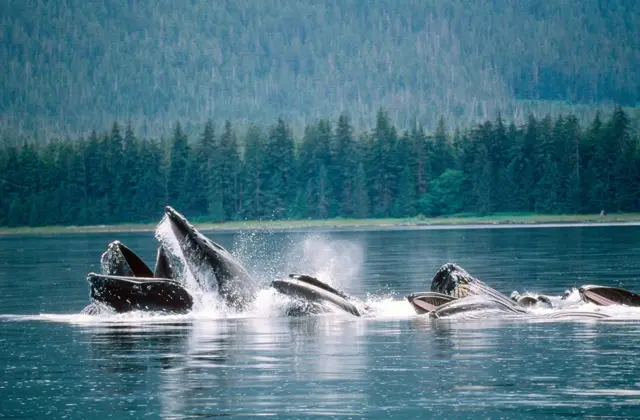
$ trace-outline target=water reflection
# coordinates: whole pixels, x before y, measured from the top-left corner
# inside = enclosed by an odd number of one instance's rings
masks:
[[[91,366],[97,374],[111,378],[115,382],[108,385],[114,395],[141,394],[156,389],[163,418],[183,418],[187,416],[215,416],[225,414],[263,414],[282,412],[285,402],[289,413],[306,413],[311,406],[327,414],[354,414],[353,405],[366,406],[366,394],[356,388],[351,389],[347,384],[362,381],[366,373],[366,355],[364,339],[367,323],[322,316],[296,319],[243,319],[197,320],[186,323],[145,326],[109,325],[83,329],[90,334]],[[330,383],[336,384],[336,390],[331,390]]]

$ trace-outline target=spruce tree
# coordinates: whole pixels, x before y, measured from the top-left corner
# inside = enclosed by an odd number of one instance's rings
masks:
[[[198,143],[189,155],[186,170],[185,196],[183,200],[185,214],[196,216],[207,214],[208,208],[208,184],[211,178],[213,171],[219,171],[219,166],[215,164],[214,160],[219,158],[219,148],[216,146],[214,125],[212,120],[208,120],[205,124],[203,132]]]
[[[355,190],[356,217],[361,218],[365,218],[369,216],[369,196],[367,192],[367,187],[366,174],[364,169],[364,165],[361,161],[358,165],[356,172],[354,180]]]
[[[339,209],[338,214],[343,217],[354,217],[356,206],[355,194],[356,195],[354,180],[358,164],[357,146],[353,134],[353,130],[348,116],[342,113],[339,118],[335,133],[334,140],[333,172],[331,175],[334,195],[339,202]]]
[[[134,193],[133,199],[136,204],[138,215],[136,220],[145,221],[154,221],[161,215],[164,207],[167,203],[166,188],[166,179],[162,167],[162,163],[165,157],[163,150],[158,142],[153,140],[143,140],[140,145],[140,156],[139,160],[140,174],[140,178]]]
[[[264,217],[264,200],[263,183],[264,177],[263,173],[264,169],[264,148],[265,148],[263,136],[259,128],[251,124],[247,131],[245,138],[244,164],[242,171],[243,207],[242,218],[256,220]]]
[[[127,186],[126,173],[127,169],[123,165],[124,151],[123,138],[120,131],[120,127],[117,121],[114,121],[110,135],[106,142],[106,146],[108,155],[105,170],[107,174],[107,202],[108,220],[112,223],[122,222],[122,213],[126,205],[124,201],[126,197],[125,191]]]
[[[183,131],[180,122],[175,125],[171,147],[169,173],[167,179],[167,187],[169,204],[178,208],[182,207],[186,198],[184,193],[186,178],[186,172],[189,154],[189,147],[186,136]]]
[[[239,217],[241,201],[240,200],[240,186],[241,164],[238,146],[237,138],[230,121],[226,121],[224,131],[220,138],[218,164],[220,176],[222,201],[224,212],[224,216],[226,220],[233,220]]]
[[[565,137],[566,165],[565,170],[569,173],[566,179],[565,194],[565,202],[564,213],[579,213],[583,207],[581,194],[583,158],[581,154],[583,149],[582,142],[582,137],[578,120],[575,115],[570,114],[565,121]]]
[[[394,152],[397,139],[397,134],[388,117],[387,113],[380,109],[376,119],[376,126],[373,133],[371,147],[371,157],[368,164],[372,166],[371,171],[373,214],[376,217],[385,217],[389,216],[397,191],[397,181],[399,173],[397,162],[397,158]]]
[[[611,191],[609,195],[611,202],[610,206],[613,210],[620,211],[631,211],[636,208],[637,199],[637,189],[638,175],[636,171],[636,164],[635,155],[637,147],[629,132],[630,128],[630,122],[628,116],[620,106],[617,106],[607,126],[607,141],[615,145],[608,160],[612,163],[611,170]]]
[[[445,122],[443,117],[440,117],[437,124],[435,133],[433,137],[433,151],[431,154],[431,166],[432,172],[431,177],[436,178],[442,174],[446,169],[453,168],[455,163],[453,159],[453,153],[451,145],[449,141]]]
[[[266,217],[278,219],[289,217],[289,212],[295,197],[294,153],[295,147],[290,129],[283,120],[279,119],[275,127],[271,128],[264,150],[264,167],[262,183],[264,196],[263,204]]]
[[[431,151],[430,144],[427,140],[422,126],[414,126],[411,131],[410,136],[411,150],[409,164],[410,169],[412,172],[412,178],[415,179],[415,193],[418,199],[421,199],[427,192],[428,187],[432,171],[431,166],[431,159],[430,155]]]

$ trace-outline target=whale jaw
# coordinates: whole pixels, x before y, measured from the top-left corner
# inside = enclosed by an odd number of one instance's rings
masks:
[[[579,288],[579,293],[583,301],[601,306],[608,306],[618,304],[635,307],[640,307],[640,295],[622,288],[602,286],[592,285],[584,285]]]
[[[168,220],[172,231],[177,239],[186,264],[193,274],[198,284],[205,290],[216,290],[228,306],[240,311],[244,310],[252,304],[258,292],[258,284],[239,261],[229,252],[225,248],[206,237],[200,232],[181,214],[168,205],[165,210],[165,216]]]

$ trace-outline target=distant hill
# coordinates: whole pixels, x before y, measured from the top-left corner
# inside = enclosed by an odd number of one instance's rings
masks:
[[[140,1],[92,0],[7,0],[0,5],[0,125],[5,129],[68,131],[74,132],[107,127],[116,119],[132,119],[144,135],[168,129],[176,119],[188,124],[201,124],[205,119],[262,122],[271,122],[280,115],[296,127],[320,117],[336,118],[341,111],[348,111],[356,125],[369,125],[381,106],[400,126],[416,120],[431,128],[440,114],[457,125],[490,118],[499,108],[507,119],[522,119],[527,111],[562,111],[586,112],[597,105],[617,103],[633,107],[640,102],[640,17],[637,0],[532,0],[528,1],[416,0],[295,0]]]

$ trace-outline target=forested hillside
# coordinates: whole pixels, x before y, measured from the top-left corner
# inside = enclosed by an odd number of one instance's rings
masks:
[[[463,212],[488,213],[503,211],[558,213],[640,211],[640,165],[639,138],[630,129],[628,115],[619,107],[604,121],[598,116],[584,128],[573,115],[538,118],[531,116],[523,127],[504,123],[501,117],[475,126],[468,130],[450,132],[441,120],[433,135],[427,135],[420,125],[401,133],[383,110],[377,113],[375,126],[365,132],[356,132],[346,114],[336,121],[322,120],[308,126],[302,139],[293,138],[289,125],[281,118],[264,129],[252,124],[246,133],[238,133],[229,122],[218,130],[210,120],[196,138],[189,139],[180,124],[175,125],[172,139],[161,141],[137,138],[131,128],[114,123],[110,132],[94,133],[86,140],[52,141],[45,144],[32,142],[0,148],[0,225],[102,224],[107,223],[157,221],[167,203],[189,216],[218,221],[292,218],[436,216]]]
[[[541,114],[563,110],[583,114],[594,105],[616,103],[633,107],[640,101],[640,15],[637,0],[534,0],[530,1],[416,0],[297,0],[141,1],[133,0],[8,0],[0,4],[0,129],[10,132],[57,134],[86,132],[118,120],[134,120],[141,135],[155,135],[169,131],[171,121],[181,120],[189,133],[210,118],[220,125],[226,118],[241,126],[249,121],[266,124],[281,116],[296,128],[322,117],[336,118],[347,109],[356,128],[369,127],[378,108],[383,107],[401,127],[416,121],[433,130],[440,114],[449,122],[463,127],[494,117],[500,109],[506,121],[523,121],[531,109]]]

